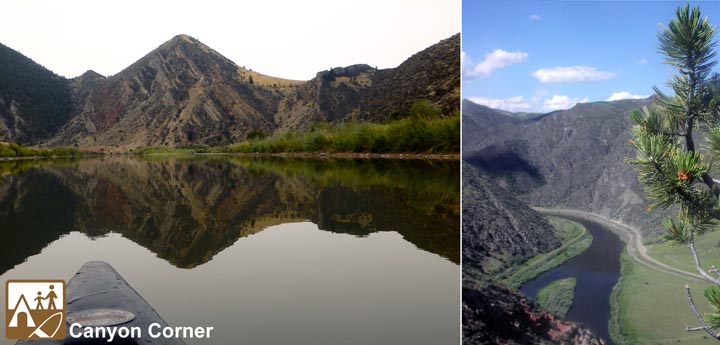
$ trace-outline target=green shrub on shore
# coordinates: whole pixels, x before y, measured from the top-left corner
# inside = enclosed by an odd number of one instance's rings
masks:
[[[326,152],[331,153],[343,152],[358,153],[460,153],[460,120],[459,113],[449,117],[439,118],[410,117],[386,123],[353,123],[330,124],[325,123],[315,125],[309,130],[304,132],[296,131],[291,131],[264,138],[252,139],[242,143],[227,146],[224,151],[232,153]]]
[[[204,146],[180,147],[173,147],[151,146],[137,148],[131,151],[133,154],[142,155],[182,155],[198,153],[203,152],[208,148]]]
[[[548,219],[555,229],[555,234],[564,242],[562,246],[549,252],[540,254],[522,263],[519,263],[503,272],[498,273],[498,278],[508,286],[513,288],[518,289],[526,282],[558,266],[583,252],[592,245],[593,237],[581,224],[565,219],[553,216],[548,216]]]
[[[536,300],[538,304],[548,311],[556,315],[564,318],[569,310],[572,306],[574,298],[574,291],[576,284],[576,278],[566,278],[564,279],[557,280],[540,290],[537,295]]]
[[[74,147],[58,147],[46,149],[40,148],[31,148],[12,142],[0,142],[0,158],[34,157],[51,157],[55,156],[62,157],[84,156],[89,154],[89,153],[78,148]]]

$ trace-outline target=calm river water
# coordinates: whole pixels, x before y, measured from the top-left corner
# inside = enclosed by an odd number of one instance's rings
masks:
[[[576,278],[575,298],[573,304],[566,317],[568,319],[582,324],[609,341],[608,323],[610,318],[610,295],[620,275],[620,255],[625,245],[618,236],[600,224],[580,218],[562,216],[563,217],[580,223],[588,229],[593,237],[593,244],[584,252],[554,269],[544,273],[523,285],[520,290],[530,297],[535,298],[539,290],[556,280],[571,277]]]
[[[186,339],[187,344],[458,344],[460,319],[459,166],[458,161],[258,159],[222,158],[187,159],[108,157],[78,161],[0,162],[0,280],[4,297],[5,279],[69,279],[84,262],[98,259],[109,263],[172,325],[215,327],[210,341]],[[1,327],[0,344],[12,344]]]

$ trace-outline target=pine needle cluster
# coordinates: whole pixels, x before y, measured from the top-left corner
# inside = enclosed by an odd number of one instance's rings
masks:
[[[676,17],[658,33],[659,49],[665,56],[665,63],[674,67],[676,72],[668,82],[675,95],[666,95],[656,88],[654,106],[631,112],[630,117],[633,121],[631,145],[635,147],[637,156],[629,162],[637,166],[639,180],[646,185],[646,193],[652,202],[650,208],[677,209],[675,216],[664,219],[663,223],[667,230],[667,238],[686,245],[692,250],[697,269],[707,280],[715,284],[706,289],[705,297],[717,312],[701,316],[692,299],[689,287],[686,287],[686,294],[701,325],[686,330],[704,330],[715,338],[719,338],[716,328],[720,328],[720,272],[714,268],[707,270],[702,268],[694,243],[694,237],[710,228],[716,220],[720,219],[720,187],[711,175],[713,159],[720,154],[720,76],[712,72],[716,57],[714,36],[717,30],[706,17],[702,17],[699,8],[692,8],[688,4],[677,9]],[[695,131],[704,133],[706,146],[697,147],[694,138]]]

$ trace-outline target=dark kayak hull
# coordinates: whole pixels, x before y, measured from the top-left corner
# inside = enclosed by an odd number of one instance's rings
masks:
[[[150,338],[147,332],[149,326],[154,323],[159,324],[161,328],[169,326],[152,307],[107,263],[96,261],[85,263],[67,285],[67,314],[96,309],[118,309],[133,313],[136,317],[131,321],[114,327],[138,327],[143,330],[142,338],[136,339],[114,339],[113,343],[138,344],[157,344],[175,345],[184,344],[183,340],[176,338]],[[88,339],[71,337],[68,324],[68,332],[65,340],[19,340],[18,345],[41,344],[103,343],[107,343],[107,339]]]

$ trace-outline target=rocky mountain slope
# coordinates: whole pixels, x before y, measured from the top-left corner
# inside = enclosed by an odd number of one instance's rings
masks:
[[[277,110],[278,102],[289,87],[286,81],[269,79],[264,83],[252,82],[248,72],[200,42],[186,35],[178,35],[116,75],[108,78],[98,78],[90,72],[85,74],[73,82],[76,97],[77,113],[59,132],[49,144],[77,144],[82,147],[119,146],[136,144],[165,146],[184,145],[195,143],[216,144],[242,140],[249,130],[256,129],[271,132],[275,127],[272,116]],[[280,84],[285,86],[273,88],[272,84]]]
[[[7,141],[11,140],[23,143],[33,143],[49,138],[68,120],[72,112],[72,101],[69,86],[67,80],[53,73],[9,47],[0,44],[0,141]]]
[[[634,149],[629,145],[631,122],[628,116],[629,111],[650,105],[651,99],[579,104],[568,110],[554,112],[526,120],[518,120],[466,101],[463,104],[463,120],[464,160],[488,173],[496,184],[506,187],[524,202],[537,206],[574,208],[607,216],[639,227],[647,234],[659,234],[663,231],[660,225],[661,214],[658,210],[648,213],[642,185],[638,182],[636,173],[626,160],[635,156]]]
[[[372,120],[383,119],[390,114],[404,115],[416,99],[429,99],[441,107],[443,113],[448,114],[459,109],[460,93],[460,34],[457,34],[415,54],[396,68],[392,69],[379,70],[374,79],[368,95],[360,104],[359,118]]]
[[[339,67],[317,73],[316,77],[300,86],[280,101],[279,110],[275,116],[275,122],[283,129],[304,129],[315,123],[323,121],[332,122],[347,118],[360,111],[359,105],[361,101],[367,98],[378,70],[367,65],[353,65],[346,67]]]
[[[524,261],[535,255],[549,251],[560,246],[560,242],[554,235],[552,227],[544,217],[492,182],[481,170],[463,162],[462,168],[463,180],[462,194],[463,198],[462,236],[463,266],[464,273],[474,276],[481,274],[492,274],[515,263]]]
[[[534,302],[505,287],[493,283],[463,284],[462,321],[463,344],[536,344],[593,345],[605,344],[607,343],[589,330],[571,322],[565,321],[540,309]]]
[[[509,115],[501,111],[477,104],[465,99],[462,103],[463,116],[462,121],[463,138],[462,143],[463,150],[471,152],[479,148],[483,148],[498,141],[498,134],[516,130],[523,120]]]
[[[73,145],[89,149],[124,150],[151,145],[170,146],[226,144],[243,140],[252,129],[268,133],[291,129],[304,129],[318,122],[359,121],[380,121],[407,114],[410,104],[421,99],[428,99],[448,113],[459,109],[460,71],[460,38],[459,33],[415,54],[398,67],[378,70],[367,65],[339,67],[319,73],[310,81],[296,81],[267,76],[239,66],[190,36],[179,35],[166,42],[115,76],[105,77],[91,71],[70,80],[59,77],[18,53],[3,46],[0,50],[0,101],[0,140],[52,146]]]

